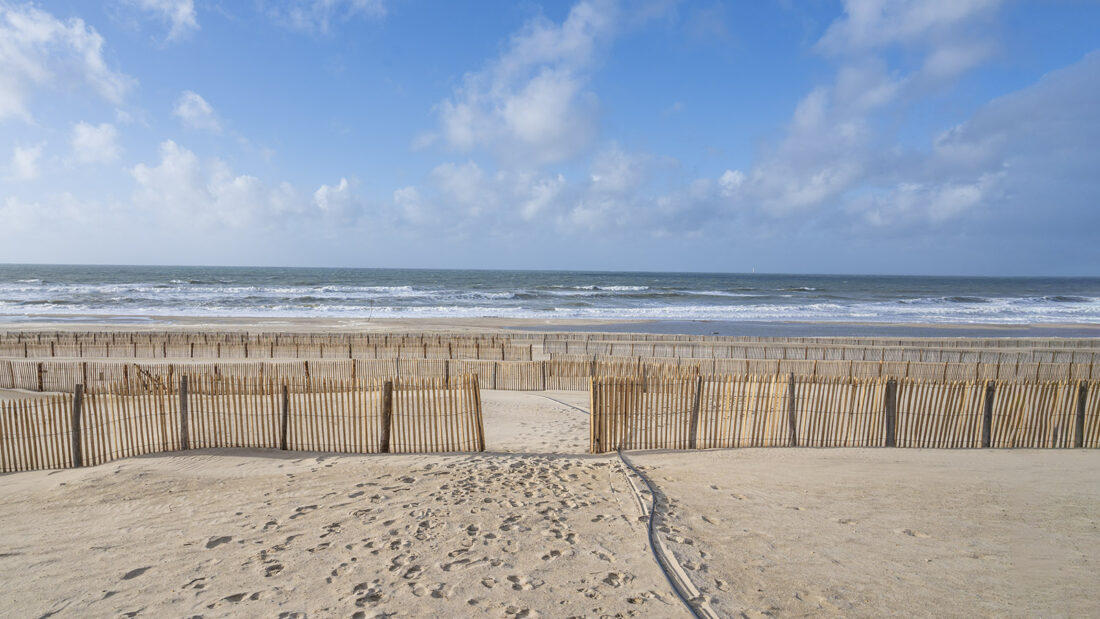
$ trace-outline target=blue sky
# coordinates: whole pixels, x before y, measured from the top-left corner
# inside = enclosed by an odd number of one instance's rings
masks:
[[[465,3],[406,0],[131,0],[22,3],[0,0],[0,262],[582,269],[1026,275],[1097,275],[1100,263],[1100,3],[983,0],[680,2],[669,0]]]

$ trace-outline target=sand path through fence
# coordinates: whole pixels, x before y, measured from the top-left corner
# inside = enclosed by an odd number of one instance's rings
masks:
[[[588,410],[589,396],[587,392],[569,391],[544,391],[534,392],[481,390],[487,452],[587,455],[589,444],[589,421],[588,416],[562,403]]]

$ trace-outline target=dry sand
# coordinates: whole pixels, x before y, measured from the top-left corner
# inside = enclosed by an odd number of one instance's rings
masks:
[[[716,610],[725,616],[804,615],[884,616],[1097,616],[1100,612],[1097,550],[1100,546],[1100,452],[1077,450],[746,449],[686,453],[655,453],[631,455],[668,499],[660,522],[672,549]]]
[[[586,456],[587,418],[550,398],[587,408],[587,394],[577,392],[535,393],[486,391],[483,395],[488,453],[467,455],[357,456],[230,450],[135,458],[88,469],[23,473],[0,477],[0,614],[15,616],[281,616],[687,616],[648,550],[645,519],[616,456]],[[665,497],[657,524],[680,563],[720,615],[1096,615],[1100,606],[1093,561],[1100,543],[1100,452],[758,449],[631,454]]]

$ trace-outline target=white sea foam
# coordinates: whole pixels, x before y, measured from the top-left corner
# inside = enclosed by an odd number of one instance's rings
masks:
[[[606,284],[592,283],[592,275],[467,273],[457,279],[445,274],[387,273],[385,279],[343,274],[330,280],[322,275],[226,273],[214,269],[191,273],[178,269],[158,277],[136,277],[126,281],[115,271],[106,271],[101,284],[88,274],[68,280],[62,274],[33,277],[28,274],[0,279],[0,313],[10,316],[76,314],[313,317],[389,316],[394,317],[477,317],[764,321],[839,321],[1020,324],[1045,322],[1100,323],[1100,284],[1087,282],[1068,286],[1058,280],[1041,280],[1015,288],[1009,285],[951,280],[884,282],[866,278],[823,278],[821,285],[809,277],[760,279],[714,276],[617,274]]]

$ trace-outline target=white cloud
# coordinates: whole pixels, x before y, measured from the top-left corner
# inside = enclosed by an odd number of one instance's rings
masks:
[[[486,182],[485,174],[479,166],[471,160],[464,164],[444,163],[433,169],[431,176],[435,185],[446,198],[465,207],[468,214],[476,216],[488,208],[492,208],[496,203],[496,192]]]
[[[539,177],[524,184],[521,191],[516,191],[519,214],[524,221],[532,221],[544,213],[552,210],[554,206],[560,199],[566,188],[566,180],[563,175],[559,174],[555,176]]]
[[[162,222],[194,222],[204,226],[227,226],[235,228],[280,225],[297,218],[315,219],[330,216],[346,219],[355,215],[357,201],[350,192],[348,181],[344,179],[335,187],[323,185],[308,198],[288,183],[268,184],[256,177],[236,174],[224,161],[214,159],[204,164],[194,153],[172,141],[166,141],[160,145],[160,162],[155,166],[139,164],[130,170],[136,184],[132,198],[134,206],[143,212],[153,214]]]
[[[598,131],[598,99],[587,87],[596,49],[613,36],[619,11],[613,1],[593,0],[576,3],[560,26],[542,18],[532,21],[512,38],[506,51],[496,60],[479,72],[467,74],[453,96],[438,105],[443,136],[449,145],[460,150],[488,147],[504,160],[526,165],[558,162],[568,159],[591,144]]]
[[[23,180],[32,180],[38,177],[39,173],[38,163],[45,145],[46,144],[39,144],[35,146],[25,147],[16,146],[13,150],[12,161],[11,167],[14,173],[15,178]]]
[[[199,29],[193,0],[124,0],[125,2],[162,21],[169,25],[168,40],[177,40]]]
[[[100,217],[107,214],[100,204],[92,202],[83,202],[67,191],[54,194],[50,194],[31,200],[9,195],[0,205],[0,221],[5,222],[0,228],[0,239],[4,239],[6,243],[0,243],[0,249],[7,249],[27,240],[27,233],[30,233],[32,247],[44,247],[40,241],[42,229],[55,231],[68,226],[86,232],[87,226],[104,221]],[[18,260],[18,254],[8,254],[0,260]],[[56,251],[56,245],[50,245],[50,251]]]
[[[867,185],[913,181],[904,177],[907,156],[890,141],[890,124],[884,120],[886,114],[896,115],[904,106],[925,96],[931,87],[945,84],[989,57],[996,46],[987,24],[1002,0],[846,0],[844,15],[832,23],[815,48],[838,62],[832,83],[815,87],[797,104],[783,139],[763,150],[737,193],[739,204],[777,218],[837,206],[845,197]],[[943,220],[966,211],[962,192],[954,200],[942,199],[935,210]],[[908,71],[893,67],[888,60],[900,47],[914,62]]]
[[[627,153],[617,146],[613,145],[602,150],[595,155],[590,167],[589,177],[591,188],[595,191],[606,194],[622,194],[636,191],[643,183],[649,170],[650,158],[638,155]]]
[[[393,196],[393,201],[401,217],[406,223],[419,227],[441,226],[443,223],[431,205],[423,200],[418,189],[414,186],[408,186],[394,191]]]
[[[345,178],[341,178],[338,184],[334,186],[324,184],[314,192],[312,199],[312,206],[318,210],[322,216],[341,222],[350,222],[360,215],[363,209],[362,201],[353,191],[352,184]]]
[[[98,33],[78,18],[72,18],[65,22],[32,5],[14,5],[0,2],[0,120],[13,117],[31,120],[27,104],[33,90],[38,87],[61,88],[84,82],[101,96],[118,104],[134,80],[127,76],[109,69],[103,55],[104,40]]]
[[[745,175],[739,170],[726,170],[721,176],[718,181],[723,196],[728,197],[733,196],[743,184],[745,180]]]
[[[77,161],[84,163],[110,163],[119,157],[121,149],[117,142],[118,135],[117,130],[113,125],[106,123],[94,125],[84,122],[80,122],[73,126],[72,142],[73,154]]]
[[[832,23],[817,45],[821,50],[836,54],[857,53],[898,44],[905,45],[921,44],[929,38],[941,38],[959,32],[970,21],[991,16],[1004,0],[845,0],[845,17]]]
[[[183,92],[177,101],[173,113],[184,121],[184,123],[193,128],[219,132],[221,128],[217,115],[212,107],[202,96],[189,90]]]
[[[384,17],[387,13],[384,0],[286,0],[268,3],[267,14],[278,22],[290,28],[301,31],[327,33],[335,22],[343,22],[357,17],[376,18]]]

